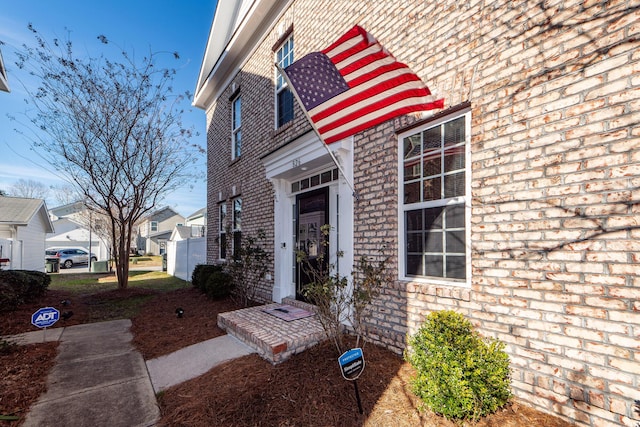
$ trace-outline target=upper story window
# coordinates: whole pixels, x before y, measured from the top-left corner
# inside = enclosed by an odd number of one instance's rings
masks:
[[[275,95],[276,109],[276,127],[279,128],[293,119],[293,95],[281,73],[276,69]],[[275,53],[275,60],[281,68],[285,68],[294,62],[294,42],[293,35],[290,35],[280,46]]]
[[[241,118],[241,96],[237,95],[232,101],[232,160],[241,157],[242,147],[242,141]]]
[[[150,224],[150,231],[153,232],[157,232],[158,230],[158,222],[156,221],[151,221]]]
[[[466,111],[426,125],[417,131],[413,130],[399,137],[399,152],[404,154],[400,160],[399,201],[400,246],[400,277],[407,280],[420,279],[438,282],[467,284],[470,274],[470,249],[469,240],[470,218],[470,165],[469,158],[470,112]]]

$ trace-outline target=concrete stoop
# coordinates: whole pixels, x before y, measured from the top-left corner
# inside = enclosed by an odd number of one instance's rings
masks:
[[[218,326],[225,331],[254,349],[259,355],[273,364],[278,364],[326,339],[326,335],[316,315],[291,321],[286,321],[264,312],[263,310],[270,307],[280,305],[275,303],[266,305],[247,308],[230,312],[218,314]],[[282,303],[315,312],[315,306],[290,298],[285,298]]]

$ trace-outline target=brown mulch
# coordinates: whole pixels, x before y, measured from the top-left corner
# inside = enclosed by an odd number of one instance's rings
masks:
[[[34,301],[19,306],[7,312],[0,312],[0,335],[10,335],[39,330],[40,329],[31,324],[31,317],[34,312],[42,307],[53,307],[57,309],[62,313],[69,310],[73,311],[73,315],[66,321],[61,319],[51,327],[55,328],[85,323],[88,310],[86,306],[75,304],[71,297],[71,293],[55,290],[47,290],[45,294]],[[72,306],[63,306],[62,301],[71,301]]]
[[[364,350],[366,367],[357,382],[364,413],[360,416],[353,383],[344,380],[339,372],[336,353],[332,344],[326,342],[297,355],[280,365],[274,366],[254,354],[221,365],[199,377],[166,390],[159,395],[162,417],[160,425],[165,426],[288,426],[395,426],[458,427],[456,423],[430,413],[419,411],[420,402],[411,392],[410,380],[415,373],[412,367],[393,353],[374,345],[367,345]],[[532,426],[567,427],[572,424],[514,402],[501,411],[478,422],[465,425],[480,427],[509,427]]]
[[[10,350],[0,352],[0,415],[17,416],[22,423],[31,404],[37,400],[40,395],[46,391],[47,374],[53,365],[58,345],[57,341],[23,346],[11,346]],[[16,426],[16,422],[0,420],[0,426]]]
[[[241,308],[228,299],[213,302],[194,288],[186,288],[159,295],[144,305],[141,311],[132,320],[132,326],[131,330],[134,336],[133,343],[147,360],[171,353],[187,346],[226,334],[223,330],[217,327],[217,314]],[[176,311],[179,307],[184,311],[183,318],[178,318]]]
[[[163,391],[158,396],[162,415],[161,426],[395,426],[456,427],[454,423],[432,414],[418,411],[419,401],[411,392],[410,379],[414,374],[413,368],[398,356],[382,348],[369,344],[364,349],[366,368],[357,382],[364,411],[363,415],[359,414],[353,383],[343,379],[339,372],[336,349],[328,343],[323,343],[298,355],[275,367],[255,354],[224,363],[199,377]],[[83,323],[95,318],[91,307],[114,298],[119,299],[151,292],[140,311],[132,320],[135,345],[147,360],[223,334],[216,324],[217,313],[236,309],[230,300],[210,301],[192,287],[154,295],[154,291],[112,291],[73,301],[74,316],[65,325]],[[13,359],[0,359],[2,368],[14,373],[9,386],[0,381],[0,415],[28,408],[45,389],[32,386],[39,382],[45,387],[46,374],[55,356],[55,343],[20,347],[20,352]],[[566,427],[571,425],[559,419],[514,402],[501,411],[472,425],[479,427],[505,427],[528,426]],[[49,290],[44,298],[29,306],[10,313],[0,313],[1,334],[15,333],[37,329],[30,324],[30,315],[39,307],[50,305],[60,309],[59,302],[67,298],[63,293]],[[175,308],[184,309],[184,318],[177,318]],[[31,369],[18,368],[29,357],[36,358],[24,365]],[[7,375],[0,371],[2,381]],[[13,401],[8,407],[2,403]],[[60,321],[56,326],[66,326]],[[1,425],[20,425],[15,423]]]

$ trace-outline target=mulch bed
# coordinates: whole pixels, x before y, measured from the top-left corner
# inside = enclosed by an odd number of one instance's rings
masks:
[[[47,374],[53,366],[58,346],[58,342],[51,342],[21,346],[11,346],[10,350],[0,352],[0,415],[11,415],[19,417],[19,424],[23,421],[30,406],[42,394],[46,391]],[[19,425],[14,421],[0,421],[0,426],[12,426]]]
[[[0,312],[0,335],[10,335],[39,330],[40,329],[31,324],[31,317],[34,312],[42,307],[53,307],[57,309],[62,313],[66,311],[73,310],[73,315],[66,321],[61,319],[53,325],[53,328],[61,327],[85,323],[87,315],[88,309],[84,304],[76,304],[72,301],[72,307],[62,305],[62,301],[71,300],[71,295],[67,292],[52,290],[47,290],[44,295],[29,303],[20,305],[7,312]]]
[[[131,330],[134,336],[133,343],[147,360],[171,353],[187,346],[226,334],[223,330],[217,327],[217,314],[241,308],[228,299],[212,301],[194,288],[185,288],[164,294],[160,294],[143,306],[142,310],[132,320],[132,326]],[[184,312],[183,317],[179,318],[175,312],[180,307]]]
[[[283,364],[274,366],[255,355],[250,355],[219,366],[197,378],[165,390],[159,396],[162,417],[160,425],[200,427],[215,425],[234,427],[247,426],[403,426],[455,427],[459,425],[429,412],[419,411],[420,402],[411,392],[410,380],[415,374],[413,368],[393,353],[374,345],[367,345],[364,350],[366,365],[364,372],[357,381],[364,413],[359,414],[353,383],[344,380],[339,372],[335,348],[328,341],[297,355]],[[499,412],[476,423],[467,423],[466,425],[480,427],[513,427],[530,426],[569,427],[569,423],[514,402]]]
[[[414,369],[397,355],[371,344],[364,348],[366,367],[358,382],[364,413],[359,415],[353,383],[343,379],[339,371],[336,351],[332,344],[325,342],[300,354],[281,364],[274,366],[255,355],[246,356],[219,366],[199,377],[161,392],[158,397],[162,415],[160,424],[164,426],[390,426],[437,426],[456,427],[455,423],[429,413],[419,411],[420,401],[411,393],[410,380],[414,373]],[[87,322],[96,317],[92,308],[115,299],[143,296],[150,297],[132,320],[135,345],[147,360],[223,334],[216,324],[216,314],[238,308],[230,300],[210,301],[192,287],[165,293],[143,290],[110,291],[72,301],[73,317],[66,322],[59,321],[55,326],[65,326]],[[0,413],[24,412],[45,390],[47,373],[53,363],[56,352],[56,342],[20,347],[18,352],[0,359],[0,382],[0,394]],[[504,427],[529,426],[568,427],[569,423],[514,402],[503,410],[472,425],[480,427]],[[42,299],[8,313],[0,313],[1,334],[13,334],[38,329],[30,324],[30,315],[40,307],[50,305],[60,309],[59,304],[69,296],[57,291],[48,291]],[[184,318],[177,318],[176,307],[184,310]],[[21,425],[17,423],[0,422],[0,425]]]

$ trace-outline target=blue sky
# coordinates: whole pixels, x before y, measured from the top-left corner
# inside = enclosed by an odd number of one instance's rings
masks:
[[[19,80],[28,80],[15,65],[15,51],[25,43],[32,46],[35,40],[26,27],[30,22],[48,40],[54,37],[63,38],[69,33],[76,53],[86,50],[96,57],[104,47],[96,38],[102,34],[123,49],[141,54],[159,51],[178,52],[181,60],[159,65],[175,67],[178,72],[173,86],[176,93],[194,91],[217,0],[113,0],[98,2],[83,0],[25,0],[0,2],[0,40],[6,44],[0,47],[8,76],[11,93],[0,92],[0,189],[8,191],[13,184],[20,179],[39,181],[48,186],[64,184],[37,155],[31,151],[29,141],[13,130],[18,126],[6,114],[17,116],[25,112],[25,93]],[[161,206],[169,205],[182,215],[187,216],[206,205],[206,159],[204,154],[198,163],[198,173],[202,178],[168,196]],[[191,141],[206,147],[205,114],[203,110],[192,107],[186,110],[183,118],[185,125],[192,126],[200,134]],[[48,197],[47,202],[48,206],[57,204],[54,197]],[[109,54],[113,54],[114,49],[108,49]]]

